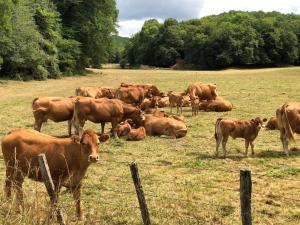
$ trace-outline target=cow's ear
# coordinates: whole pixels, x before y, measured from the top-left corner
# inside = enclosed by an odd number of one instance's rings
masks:
[[[81,138],[77,135],[73,135],[72,134],[71,139],[74,143],[80,143]]]
[[[264,117],[263,122],[267,122],[267,118],[265,118]]]
[[[110,139],[110,136],[107,134],[103,134],[99,135],[99,141],[101,142],[105,142]]]

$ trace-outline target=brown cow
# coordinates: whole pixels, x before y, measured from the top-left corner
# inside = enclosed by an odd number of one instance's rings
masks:
[[[72,192],[76,205],[76,213],[79,218],[83,216],[80,199],[82,178],[84,177],[89,165],[98,161],[99,157],[98,153],[99,143],[108,139],[109,135],[99,137],[93,130],[88,130],[84,131],[81,137],[73,136],[70,138],[56,138],[30,130],[17,129],[8,133],[2,140],[2,150],[4,159],[6,166],[5,192],[7,197],[11,198],[12,187],[16,187],[18,205],[23,208],[23,196],[22,185],[25,177],[38,181],[42,181],[42,177],[39,170],[38,155],[44,153],[47,159],[51,175],[55,188],[57,195],[62,186],[69,188]],[[56,205],[55,199],[52,199],[52,206]]]
[[[272,116],[268,121],[265,127],[266,127],[266,129],[270,130],[274,130],[279,129],[278,126],[277,120],[275,116]]]
[[[187,127],[185,123],[181,121],[174,118],[166,117],[160,117],[152,115],[146,115],[144,126],[146,130],[147,135],[152,136],[159,136],[163,135],[168,136],[174,138],[179,138],[184,137],[187,133]]]
[[[158,108],[158,104],[159,98],[160,97],[155,96],[151,97],[149,100],[149,98],[145,98],[142,103],[140,107],[142,111],[143,110],[144,111],[150,108],[154,108],[156,109]]]
[[[120,86],[121,87],[138,87],[144,89],[145,93],[145,97],[149,97],[148,98],[152,96],[161,96],[161,98],[164,94],[164,93],[159,91],[159,90],[156,85],[150,84],[129,84],[122,82]]]
[[[116,94],[116,98],[121,100],[126,103],[136,105],[136,106],[140,106],[147,95],[144,89],[140,87],[128,86],[130,87],[121,87],[117,89]]]
[[[32,105],[33,114],[35,119],[34,129],[40,132],[41,130],[42,124],[48,120],[49,119],[55,122],[59,122],[68,121],[68,132],[70,136],[71,134],[71,120],[73,116],[74,106],[75,101],[78,97],[75,96],[67,98],[51,97],[38,97],[33,100]]]
[[[267,121],[267,119],[263,119],[263,120],[259,117],[257,117],[257,118],[249,120],[243,120],[224,118],[218,118],[215,125],[216,152],[217,157],[218,155],[218,149],[221,142],[222,142],[222,146],[224,154],[224,157],[226,157],[226,144],[228,140],[228,138],[230,135],[233,139],[238,138],[244,138],[245,140],[245,155],[248,156],[248,150],[249,144],[251,145],[252,155],[254,155],[254,146],[253,142],[256,138],[258,134],[258,133],[263,125],[263,122]]]
[[[168,95],[167,97],[163,97],[158,100],[158,106],[159,108],[168,107],[170,104]]]
[[[199,112],[200,104],[199,106],[200,102],[198,97],[196,97],[192,99],[191,100],[192,116],[195,116],[193,115],[197,116]]]
[[[182,111],[184,96],[183,98],[184,94],[185,93],[174,93],[173,91],[169,91],[168,94],[170,106],[170,113],[172,113],[172,108],[176,106],[177,108],[177,115],[179,112],[179,108],[182,115]]]
[[[127,120],[125,121],[124,121],[120,123],[116,126],[116,130],[118,137],[123,137],[128,135],[128,134],[131,130],[132,129],[131,126],[130,122]]]
[[[143,140],[146,136],[146,131],[144,127],[142,126],[138,128],[134,129],[133,127],[127,135],[127,140],[132,141],[136,141]]]
[[[72,123],[76,129],[77,133],[81,134],[84,125],[87,120],[96,123],[101,123],[101,131],[103,135],[105,122],[111,122],[112,126],[112,130],[114,137],[118,138],[117,134],[116,129],[117,124],[123,120],[128,119],[132,119],[134,123],[138,125],[142,123],[144,118],[142,111],[138,108],[131,105],[125,103],[118,99],[110,99],[104,98],[98,99],[89,98],[85,99],[80,99],[75,103],[74,112],[73,116]]]
[[[276,116],[278,124],[278,127],[280,131],[280,137],[283,147],[284,150],[287,156],[289,155],[288,146],[288,142],[291,141],[295,141],[295,137],[294,133],[300,134],[300,103],[296,102],[287,102],[283,104],[276,110]]]
[[[217,95],[217,86],[214,84],[195,83],[189,85],[187,90],[186,91],[187,95],[188,93],[191,99],[197,97],[201,100],[212,100],[216,99]]]
[[[183,96],[183,100],[182,105],[183,107],[187,107],[191,106],[191,101],[190,96],[184,93]]]
[[[216,112],[222,112],[231,111],[233,107],[232,103],[231,102],[220,97],[218,97],[214,100],[207,100],[201,101],[200,106],[200,110],[203,110],[207,112],[213,111]]]
[[[78,96],[88,97],[97,98],[102,98],[107,97],[105,98],[110,98],[110,99],[115,97],[115,95],[116,89],[107,87],[80,87],[75,90],[75,95]]]

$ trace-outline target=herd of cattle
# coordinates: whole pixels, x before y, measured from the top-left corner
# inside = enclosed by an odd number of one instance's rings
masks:
[[[104,125],[109,121],[112,125],[111,134],[115,137],[124,137],[128,140],[143,140],[146,135],[153,136],[168,136],[174,138],[184,137],[187,133],[187,126],[182,115],[182,107],[191,107],[192,116],[196,116],[199,110],[210,111],[232,111],[232,103],[222,98],[217,95],[217,88],[215,84],[194,83],[188,86],[187,90],[181,93],[175,93],[171,91],[166,94],[160,91],[156,86],[151,84],[143,85],[122,83],[119,88],[91,88],[85,87],[77,88],[74,96],[68,98],[48,97],[38,97],[33,100],[32,107],[35,122],[34,127],[35,131],[19,129],[9,132],[2,140],[2,151],[6,166],[5,192],[7,197],[11,196],[12,186],[16,187],[18,204],[23,207],[23,197],[22,186],[25,176],[37,181],[42,180],[38,165],[38,154],[44,153],[48,161],[49,167],[57,194],[62,186],[69,188],[73,194],[76,205],[77,216],[81,219],[82,213],[80,200],[81,182],[89,165],[99,160],[98,151],[100,143],[109,139],[110,135],[104,133]],[[245,152],[247,156],[249,144],[254,155],[254,146],[253,142],[257,136],[266,119],[257,118],[249,120],[242,120],[226,118],[218,118],[215,124],[216,152],[218,156],[218,150],[221,143],[226,157],[226,144],[229,137],[245,139]],[[288,156],[288,140],[295,140],[294,133],[300,133],[300,103],[294,102],[286,102],[276,110],[276,117],[272,117],[265,126],[270,129],[279,129],[284,150]],[[68,131],[70,138],[56,138],[40,133],[42,124],[48,120],[56,122],[68,121]],[[83,130],[86,121],[101,123],[101,134],[90,129]],[[158,109],[163,107],[170,107],[170,113],[173,107],[177,107],[177,115],[170,115]],[[77,135],[71,136],[73,127]],[[56,206],[55,197],[52,201],[52,205]]]

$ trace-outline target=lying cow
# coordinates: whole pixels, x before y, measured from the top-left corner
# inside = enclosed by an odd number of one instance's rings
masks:
[[[217,86],[214,84],[195,83],[194,83],[190,85],[189,85],[187,90],[186,91],[187,95],[188,93],[191,99],[197,97],[201,100],[212,100],[216,99],[217,95]]]
[[[278,125],[278,127],[280,131],[280,137],[283,147],[284,150],[287,156],[289,155],[288,146],[288,142],[291,141],[295,141],[295,135],[294,133],[300,134],[300,103],[296,102],[287,102],[282,105],[276,110],[276,117]]]
[[[231,111],[233,107],[232,103],[231,102],[220,97],[218,97],[214,100],[207,100],[201,101],[200,106],[199,105],[200,110],[203,110],[207,112],[213,111],[216,112],[222,112]]]
[[[272,130],[277,130],[279,129],[278,126],[277,120],[275,116],[272,116],[268,121],[265,127],[267,128],[265,129]]]
[[[127,120],[118,124],[116,129],[119,137],[126,137],[127,140],[133,141],[137,141],[141,140],[145,138],[146,134],[145,128],[142,126],[138,128],[134,128],[131,126],[132,122],[132,120],[128,119],[130,120]]]
[[[158,107],[161,108],[170,106],[169,97],[167,96],[168,97],[163,97],[158,100]]]
[[[160,97],[155,96],[151,97],[149,100],[149,98],[145,98],[142,103],[140,107],[142,109],[140,110],[146,111],[148,109],[153,108],[157,109],[158,108],[158,104],[159,98]]]
[[[48,118],[49,119],[55,122],[59,122],[68,121],[68,132],[70,136],[71,134],[71,122],[73,115],[74,108],[74,104],[76,100],[78,97],[74,96],[76,97],[63,98],[55,97],[38,97],[33,100],[32,105],[33,114],[35,119],[34,129],[40,132],[43,123],[47,122]]]
[[[226,144],[228,140],[229,135],[230,136],[234,139],[237,138],[244,138],[245,140],[245,155],[248,156],[248,148],[250,143],[251,147],[252,155],[254,155],[254,146],[253,142],[256,138],[260,130],[263,125],[263,122],[267,121],[267,119],[263,119],[263,120],[259,117],[257,117],[257,118],[249,120],[243,120],[224,118],[218,118],[215,125],[216,152],[217,157],[218,155],[218,151],[220,143],[222,142],[222,146],[224,154],[224,157],[226,157]]]
[[[166,117],[160,117],[152,115],[146,115],[146,120],[145,118],[144,126],[146,130],[146,134],[150,136],[159,136],[163,135],[174,138],[179,138],[184,137],[187,133],[187,128],[186,124],[182,121],[178,120],[174,118]]]
[[[98,161],[99,157],[98,150],[100,142],[106,141],[110,136],[107,135],[99,137],[93,130],[88,130],[84,131],[81,137],[73,136],[70,138],[56,138],[28,130],[19,129],[10,132],[2,139],[2,152],[6,167],[5,193],[8,198],[11,198],[12,187],[15,187],[17,194],[17,204],[23,208],[23,196],[22,185],[25,177],[38,181],[43,181],[39,168],[38,155],[44,153],[48,162],[49,168],[56,192],[58,194],[62,186],[69,188],[72,192],[76,205],[76,213],[79,218],[83,216],[80,199],[81,191],[81,182],[90,164]],[[51,199],[53,208],[56,204],[55,199]]]
[[[99,99],[87,98],[82,99],[78,99],[75,104],[73,117],[72,119],[72,123],[75,128],[77,133],[81,134],[84,125],[87,120],[96,123],[101,123],[101,131],[103,135],[105,122],[111,122],[112,126],[112,130],[114,137],[118,138],[117,137],[116,127],[118,123],[126,119],[132,119],[135,124],[140,125],[143,121],[144,117],[142,111],[138,108],[131,105],[125,103],[120,100],[116,99],[111,99],[103,98]]]
[[[115,95],[116,89],[107,87],[80,87],[75,90],[75,95],[78,96],[88,97],[97,98],[110,98],[110,99],[115,97]]]

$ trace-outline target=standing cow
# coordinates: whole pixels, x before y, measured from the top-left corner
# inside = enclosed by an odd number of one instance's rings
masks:
[[[34,129],[40,132],[43,123],[47,122],[48,118],[49,119],[55,122],[59,122],[68,121],[68,129],[69,137],[71,134],[71,121],[73,116],[74,106],[75,101],[80,97],[73,96],[68,98],[52,97],[38,97],[33,100],[32,105],[33,114],[35,119]]]
[[[77,133],[81,134],[84,125],[87,120],[96,123],[101,123],[101,129],[102,135],[104,132],[104,127],[106,122],[111,122],[112,126],[112,130],[114,137],[118,138],[116,128],[117,124],[123,120],[128,119],[132,119],[134,123],[138,124],[138,125],[142,123],[144,118],[142,111],[138,108],[131,105],[125,103],[120,100],[116,99],[108,99],[104,98],[100,99],[87,98],[85,99],[78,99],[75,104],[73,117],[72,122],[73,125],[76,129]]]
[[[256,138],[260,130],[263,125],[263,122],[267,121],[267,119],[263,119],[263,120],[259,117],[257,117],[257,118],[249,120],[243,120],[224,118],[218,118],[215,124],[215,128],[216,150],[216,155],[218,156],[219,151],[218,153],[219,146],[222,141],[222,146],[224,154],[224,157],[226,157],[226,146],[228,139],[230,135],[233,139],[238,138],[244,138],[245,140],[245,152],[246,158],[248,155],[248,148],[250,143],[251,147],[252,155],[254,155],[254,146],[253,142]]]
[[[38,155],[42,153],[45,154],[55,189],[57,196],[62,186],[69,188],[72,192],[76,205],[76,213],[79,219],[83,216],[80,199],[82,178],[85,176],[87,169],[91,163],[97,162],[99,158],[98,150],[100,142],[106,141],[109,137],[108,135],[99,137],[93,130],[88,130],[84,131],[81,137],[73,136],[70,138],[56,138],[28,130],[19,129],[10,132],[2,139],[2,150],[6,168],[5,191],[6,196],[10,199],[12,191],[12,187],[16,187],[18,205],[23,208],[23,194],[22,185],[26,176],[31,179],[37,181],[43,181],[39,168]],[[51,203],[54,208],[57,203],[53,198]]]
[[[282,105],[276,110],[276,115],[279,131],[280,129],[280,137],[283,147],[284,150],[287,156],[289,155],[288,146],[288,142],[291,141],[295,141],[295,137],[294,133],[296,133],[300,134],[300,103],[296,102],[287,102]]]

